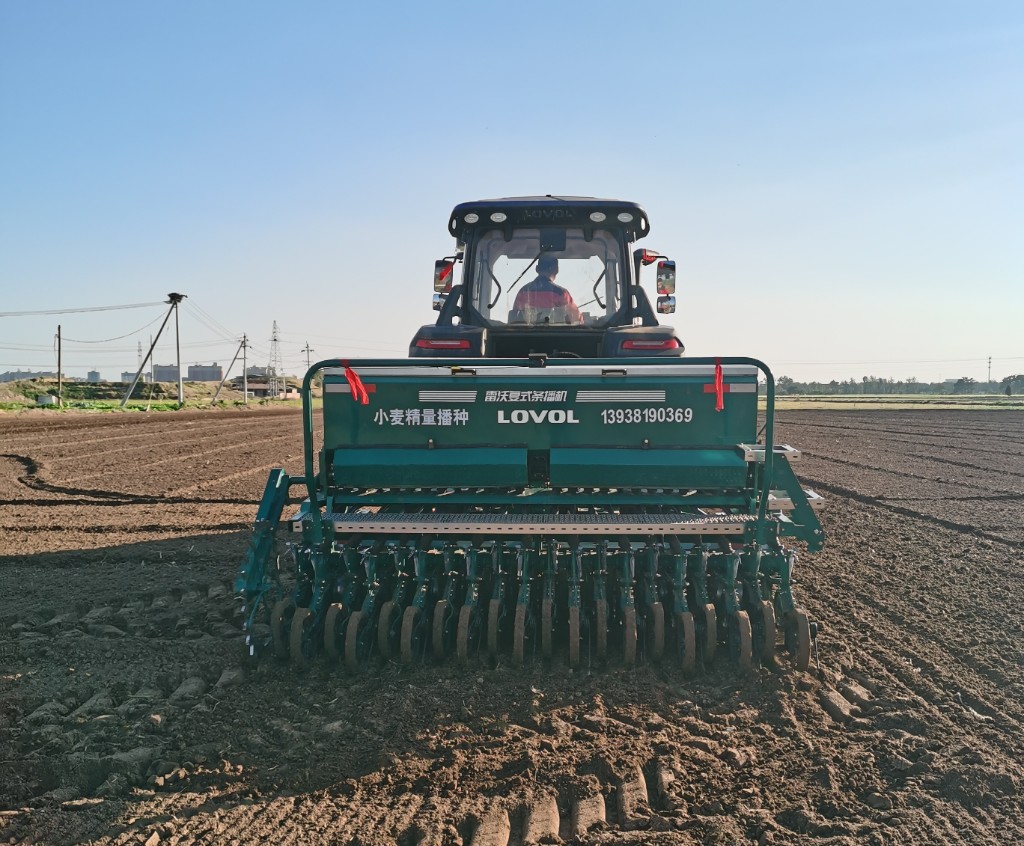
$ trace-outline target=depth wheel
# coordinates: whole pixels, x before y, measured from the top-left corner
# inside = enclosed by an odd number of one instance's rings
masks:
[[[542,653],[545,659],[551,659],[553,651],[553,644],[554,604],[551,599],[543,599],[541,609],[541,633]]]
[[[324,627],[324,649],[327,656],[334,661],[341,660],[344,652],[344,639],[345,607],[340,603],[333,603],[328,608],[325,616]]]
[[[432,625],[432,649],[434,657],[442,660],[445,656],[446,645],[445,640],[445,624],[449,606],[448,601],[444,599],[440,599],[435,603]]]
[[[663,657],[665,644],[665,621],[664,608],[662,602],[654,602],[649,606],[648,629],[650,655],[653,660],[659,660]]]
[[[381,656],[386,660],[392,658],[391,634],[398,611],[394,601],[388,600],[382,606],[378,617],[377,634],[377,648]]]
[[[728,639],[731,659],[742,669],[747,670],[751,667],[752,659],[752,635],[750,619],[746,611],[736,611],[729,623]]]
[[[345,652],[345,663],[348,670],[357,671],[367,656],[365,646],[362,642],[366,637],[367,630],[370,626],[370,622],[365,612],[358,610],[350,614],[346,628],[344,648]]]
[[[607,600],[601,599],[595,602],[595,652],[598,659],[602,660],[606,659],[607,655],[608,613],[608,609]]]
[[[470,640],[471,628],[473,621],[474,606],[464,605],[460,610],[458,623],[456,643],[456,652],[458,660],[462,662],[468,661],[471,647]]]
[[[487,646],[488,654],[493,658],[497,658],[499,645],[499,622],[501,606],[500,600],[493,599],[489,601],[488,609],[487,630]]]
[[[520,666],[524,663],[526,631],[526,606],[522,604],[517,604],[514,622],[513,639],[513,662],[516,666]]]
[[[795,610],[788,615],[785,633],[785,642],[787,650],[793,659],[794,665],[797,670],[804,671],[808,668],[810,659],[810,630],[808,617],[804,611]]]
[[[685,674],[690,674],[694,672],[696,665],[696,629],[694,617],[689,611],[677,613],[676,617],[677,645],[679,664]]]
[[[279,658],[288,659],[290,650],[290,628],[295,609],[294,601],[290,598],[278,600],[273,607],[271,617],[271,631],[274,655]]]
[[[414,658],[422,656],[422,633],[420,623],[420,610],[414,606],[410,606],[405,609],[402,621],[400,648],[401,660],[403,664],[412,665]]]
[[[756,647],[762,661],[767,664],[773,664],[775,659],[776,629],[776,619],[773,604],[767,600],[761,600],[758,604],[760,615],[760,621],[759,628],[760,642]]]
[[[568,623],[569,631],[569,664],[571,668],[578,668],[580,664],[581,623],[579,607],[569,607]]]
[[[637,630],[636,611],[634,607],[630,607],[625,610],[623,617],[623,654],[624,664],[628,667],[634,666],[636,662],[637,646]]]
[[[717,614],[714,604],[708,603],[703,606],[700,614],[702,623],[698,626],[700,638],[700,647],[703,653],[703,660],[710,663],[714,658],[717,646]]]
[[[308,635],[314,619],[312,611],[308,608],[297,608],[292,616],[289,641],[289,654],[292,661],[298,668],[304,667],[316,656],[316,644],[311,641]]]

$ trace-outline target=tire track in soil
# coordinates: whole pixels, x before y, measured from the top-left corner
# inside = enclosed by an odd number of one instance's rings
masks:
[[[947,520],[902,506],[889,499],[863,494],[851,489],[804,475],[801,481],[818,491],[823,491],[849,500],[887,510],[900,515],[921,520],[952,531],[987,540],[1013,548],[1022,546],[1022,542],[1000,535],[982,530],[970,525]],[[1010,573],[1006,577],[1016,579],[1024,578],[1024,573]]]
[[[1005,432],[968,434],[948,432],[939,433],[890,430],[886,429],[873,430],[869,429],[818,423],[790,422],[789,428],[797,427],[830,431],[851,432],[872,444],[910,444],[914,446],[929,445],[944,448],[968,449],[972,454],[989,455],[1004,459],[1011,454],[1005,447],[989,448],[972,443],[969,447],[965,447],[963,441],[965,437],[977,438],[998,435],[1000,443],[1009,446],[1024,446],[1024,440],[1017,440],[1005,437]],[[905,434],[906,438],[894,437]],[[814,442],[813,438],[807,440]]]
[[[216,431],[206,434],[214,426],[204,426],[198,430],[202,437],[187,437],[175,440],[164,440],[165,433],[180,434],[182,426],[169,426],[165,427],[143,427],[143,431],[92,439],[77,439],[73,442],[60,444],[61,449],[73,448],[94,444],[106,444],[124,440],[142,440],[146,442],[137,446],[120,446],[110,449],[57,457],[52,460],[59,461],[80,460],[108,455],[117,455],[134,450],[150,448],[153,441],[159,436],[161,446],[170,446],[193,443],[203,440],[210,440],[223,436]],[[46,438],[31,438],[26,440],[8,439],[8,443],[15,443],[20,451],[25,451],[54,446],[52,439]],[[230,427],[231,434],[235,434],[242,429],[262,429],[265,425],[264,421],[258,420],[234,421]]]
[[[936,479],[917,473],[895,469],[891,467],[880,467],[862,462],[815,454],[814,459],[823,462],[848,467],[859,470],[868,470],[883,475],[889,475],[935,485]],[[985,491],[994,496],[1004,496],[1019,497],[1024,496],[1019,490],[1008,490],[989,487],[962,480],[942,482],[942,484],[957,488],[968,488]]]
[[[292,453],[274,462],[260,466],[253,467],[211,480],[201,482],[169,491],[168,496],[179,496],[206,488],[211,488],[226,482],[231,482],[257,474],[267,475],[269,471],[288,464],[288,463],[303,458],[303,453]]]
[[[172,456],[167,458],[145,461],[146,471],[159,467],[193,461],[198,461],[208,456],[253,448],[251,444],[241,441],[198,452]],[[52,480],[56,483],[67,482],[76,482],[113,475],[109,469],[87,474],[77,474],[63,478],[57,477]],[[281,442],[294,443],[294,438],[288,435],[283,435],[272,438],[266,439],[260,443],[259,447],[264,447],[274,443]]]
[[[265,408],[257,410],[215,411],[209,409],[177,411],[171,414],[157,413],[127,413],[95,414],[88,412],[64,412],[59,420],[47,419],[34,415],[0,415],[0,430],[8,435],[28,433],[46,438],[51,441],[56,440],[53,436],[68,430],[75,431],[115,428],[120,429],[137,426],[143,428],[150,426],[176,429],[185,424],[201,424],[205,427],[229,426],[242,421],[262,421],[284,417],[301,418],[301,410],[296,408],[276,409]]]
[[[966,842],[986,842],[993,828],[1022,833],[1019,801],[1008,787],[1024,781],[1024,768],[1000,763],[1021,758],[1022,712],[1019,699],[1007,697],[1002,689],[1013,677],[1002,678],[1001,683],[978,677],[976,663],[970,658],[956,660],[949,644],[928,637],[924,612],[914,620],[900,591],[870,591],[871,580],[847,567],[841,580],[816,583],[809,606],[816,610],[854,604],[847,615],[834,616],[826,631],[838,629],[837,641],[848,655],[839,661],[843,671],[874,692],[884,691],[884,696],[869,704],[876,722],[891,736],[908,735],[904,740],[927,750],[918,763],[895,755],[894,770],[884,774],[889,791],[912,787],[909,779],[918,776],[932,779],[942,792],[956,794],[957,762],[946,752],[952,738],[973,751],[983,750],[987,769],[1000,774],[1005,783],[995,800],[1011,804],[1000,816],[999,826],[972,815],[974,834]],[[959,697],[960,688],[971,690],[986,701],[977,705],[988,713],[972,717],[972,709]],[[880,649],[879,645],[890,643],[893,630],[903,633],[895,648]],[[925,739],[936,734],[945,738],[940,742]],[[1017,688],[1024,690],[1019,681],[1021,672],[1016,666]],[[938,649],[946,650],[937,658],[928,658]],[[949,834],[945,828],[935,833]]]

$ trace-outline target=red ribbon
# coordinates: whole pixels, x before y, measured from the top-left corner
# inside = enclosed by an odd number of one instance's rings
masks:
[[[722,366],[719,358],[715,358],[715,364],[714,385],[716,398],[715,411],[720,412],[724,410],[724,383]]]
[[[369,396],[366,388],[358,374],[350,368],[347,362],[344,362],[344,374],[352,392],[354,401],[361,403],[363,405],[369,405]]]

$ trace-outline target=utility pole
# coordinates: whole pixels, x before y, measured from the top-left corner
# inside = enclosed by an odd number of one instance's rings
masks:
[[[248,396],[247,365],[247,335],[243,334],[242,344],[243,364],[243,401],[244,405],[248,406]]]
[[[311,365],[310,360],[310,354],[316,350],[311,349],[307,340],[306,344],[303,350],[306,354],[307,362],[307,371],[309,370]]]
[[[58,407],[62,407],[62,348],[61,325],[59,324],[57,328],[57,355],[58,377]]]
[[[217,390],[212,398],[211,405],[215,405],[220,392],[224,385],[239,354],[242,350],[245,343],[244,337],[240,344],[219,385]]]
[[[280,350],[280,343],[278,326],[276,320],[273,323],[273,328],[270,353],[270,361],[268,367],[268,391],[270,399],[278,399],[281,385],[283,381],[283,365]]]
[[[176,350],[177,358],[178,380],[178,400],[179,408],[184,407],[183,384],[183,376],[181,367],[180,344],[180,334],[178,314],[180,301],[187,295],[172,293],[168,295],[175,315]]]
[[[170,306],[160,327],[155,338],[151,340],[150,346],[145,358],[140,364],[137,372],[122,401],[120,408],[124,408],[133,391],[138,383],[146,363],[150,360],[154,349],[170,317],[173,310],[176,314],[178,304],[185,295],[171,293],[167,302]],[[180,381],[180,354],[179,356],[179,379]],[[179,397],[181,390],[181,385],[179,381]]]
[[[991,375],[991,368],[992,358],[990,355],[988,358],[988,378],[987,380],[990,384],[992,380]]]

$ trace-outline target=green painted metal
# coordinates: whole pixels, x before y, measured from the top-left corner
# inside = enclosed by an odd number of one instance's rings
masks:
[[[550,481],[553,486],[633,487],[714,488],[741,488],[747,485],[748,465],[734,448],[654,449],[619,449],[580,447],[550,449]]]
[[[395,375],[384,374],[382,361],[350,361],[353,372],[369,371],[363,381],[371,389],[366,406],[353,400],[345,377],[331,372],[324,375],[324,447],[328,450],[340,447],[391,448],[402,446],[471,447],[512,444],[534,450],[581,445],[619,447],[733,446],[756,438],[756,379],[752,376],[726,376],[726,412],[715,412],[715,395],[707,391],[711,376],[658,375],[657,371],[693,363],[686,359],[631,359],[628,368],[639,375],[599,375],[601,369],[623,373],[622,360],[586,360],[577,373],[563,373],[572,365],[531,367],[528,362],[482,361],[470,371],[438,367],[435,360],[412,360],[390,363]],[[624,402],[573,401],[579,393],[664,391],[664,400]],[[442,398],[461,392],[475,395],[471,401]],[[338,362],[324,362],[314,367],[330,368]],[[418,365],[424,375],[408,374]]]
[[[396,487],[478,486],[499,487],[527,485],[527,450],[515,447],[473,447],[433,449],[402,446],[394,449],[361,447],[338,449],[332,453],[335,484],[363,488]]]
[[[499,651],[508,649],[517,607],[527,624],[526,649],[535,652],[541,619],[552,619],[552,634],[565,638],[569,608],[579,615],[583,640],[595,649],[597,619],[607,611],[609,630],[618,630],[634,612],[641,639],[649,635],[654,605],[661,603],[669,629],[679,613],[713,605],[723,632],[762,598],[774,602],[779,620],[794,609],[790,579],[795,555],[781,544],[784,537],[797,537],[816,550],[823,541],[820,525],[787,461],[774,453],[774,381],[768,368],[751,358],[724,358],[724,411],[714,411],[713,359],[658,358],[546,362],[526,361],[359,360],[347,363],[367,387],[369,403],[355,402],[342,361],[328,360],[311,367],[303,383],[304,475],[296,478],[275,470],[263,496],[253,540],[237,584],[240,593],[264,607],[278,588],[274,578],[275,532],[292,485],[304,484],[308,498],[300,507],[301,540],[294,535],[295,605],[312,610],[306,647],[325,637],[323,618],[332,603],[364,612],[357,642],[360,661],[386,637],[394,656],[406,609],[418,609],[414,650],[422,654],[435,630],[444,642],[434,650],[451,651],[459,610],[469,608],[478,642],[497,631]],[[443,534],[408,537],[383,528],[365,535],[346,534],[342,523],[327,514],[379,509],[382,515],[476,512],[508,523],[501,536]],[[558,528],[514,530],[535,514],[641,514],[647,511],[697,518],[677,535],[590,537]],[[758,442],[757,373],[764,378],[767,406],[763,459],[748,462],[737,445]],[[315,450],[311,384],[324,370],[323,443]],[[704,515],[743,515],[718,535],[699,521]],[[767,511],[770,491],[783,491],[794,505],[786,514]],[[385,599],[394,603],[394,617],[377,625]],[[553,619],[540,614],[545,602],[553,603]]]
[[[782,456],[777,456],[773,469],[773,485],[775,489],[785,490],[790,497],[794,507],[787,517],[788,524],[784,533],[798,538],[807,542],[809,550],[813,552],[822,549],[824,542],[824,534],[817,517],[810,505],[802,487],[796,477],[787,459]]]
[[[276,584],[270,574],[268,565],[274,554],[276,542],[276,535],[287,500],[290,481],[288,474],[283,469],[273,469],[270,474],[260,502],[254,527],[241,569],[234,586],[236,595],[241,598],[247,633],[253,631],[254,625],[260,615],[268,611],[269,604],[281,597],[275,592]],[[251,634],[246,635],[251,654],[256,654],[262,646],[252,642]]]

